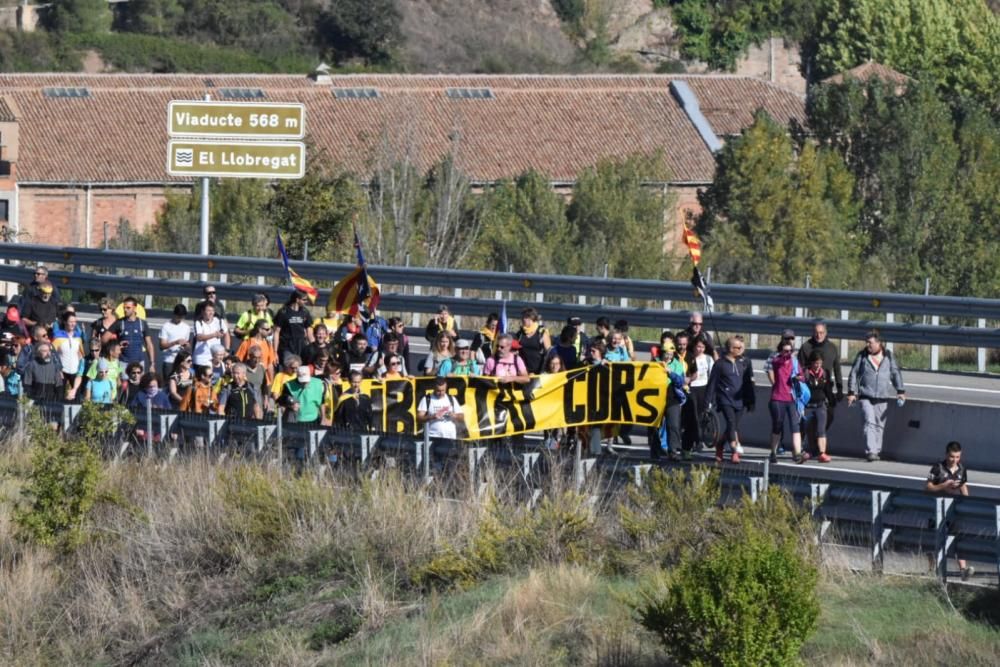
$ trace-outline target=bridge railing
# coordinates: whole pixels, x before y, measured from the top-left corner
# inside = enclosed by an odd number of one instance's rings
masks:
[[[930,367],[937,370],[940,345],[977,348],[977,370],[986,371],[988,348],[1000,348],[1000,330],[993,327],[1000,319],[1000,299],[991,299],[748,285],[714,284],[711,291],[717,307],[714,317],[717,330],[751,334],[751,347],[757,347],[757,335],[772,335],[786,327],[805,333],[811,325],[810,311],[837,312],[836,335],[841,338],[842,356],[847,357],[848,338],[858,338],[875,326],[893,342],[931,345]],[[701,306],[688,282],[624,279],[384,266],[370,266],[370,270],[384,286],[382,309],[413,314],[413,324],[444,302],[455,314],[480,316],[498,308],[498,301],[507,296],[509,313],[542,302],[548,319],[576,315],[586,318],[623,317],[636,326],[683,328],[687,323],[688,312],[674,309],[680,303],[693,310]],[[288,290],[281,261],[266,259],[120,251],[4,243],[0,245],[0,257],[12,263],[0,267],[0,281],[25,282],[31,279],[30,271],[17,265],[39,262],[69,269],[50,272],[57,284],[76,290],[185,298],[200,298],[202,283],[190,278],[202,273],[213,275],[221,298],[245,301],[255,292],[266,291],[275,300],[282,300]],[[315,262],[292,262],[295,269],[315,282],[333,284],[349,272],[353,265]],[[760,314],[762,305],[781,311],[794,310],[794,315]],[[965,321],[976,326],[939,324],[942,317]],[[918,316],[921,322],[896,322],[897,315]],[[124,270],[140,273],[127,276],[115,275]],[[164,278],[181,274],[185,279]],[[863,317],[851,320],[851,312]]]

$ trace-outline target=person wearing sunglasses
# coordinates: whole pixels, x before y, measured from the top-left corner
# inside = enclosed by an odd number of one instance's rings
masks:
[[[265,321],[269,328],[273,324],[274,315],[269,306],[269,300],[266,294],[260,293],[252,296],[251,308],[242,313],[236,324],[234,331],[235,335],[241,339],[245,339],[251,335],[255,324],[259,321]]]
[[[714,361],[719,361],[719,354],[713,343],[711,335],[705,331],[703,314],[699,312],[693,312],[690,317],[688,327],[685,331],[689,337],[688,345],[690,349],[693,349],[696,342],[700,341],[705,344],[705,353],[712,357]]]
[[[32,281],[24,287],[24,296],[26,300],[30,300],[39,296],[39,286],[45,282],[50,282],[48,269],[43,265],[39,264],[34,268]],[[60,301],[60,295],[57,287],[53,284],[52,289],[52,300],[57,303]]]
[[[110,298],[104,297],[99,301],[100,315],[90,326],[91,332],[91,339],[103,340],[104,335],[111,327],[117,319],[115,311],[115,303]]]
[[[250,333],[242,342],[236,352],[236,356],[243,362],[247,362],[253,349],[257,348],[260,356],[259,363],[269,369],[274,369],[278,364],[277,356],[271,344],[270,339],[273,329],[273,325],[264,319],[260,319],[253,324]]]

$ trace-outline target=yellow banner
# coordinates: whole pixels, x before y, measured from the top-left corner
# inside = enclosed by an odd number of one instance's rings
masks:
[[[532,376],[528,384],[498,383],[496,378],[481,376],[448,376],[448,392],[462,407],[465,425],[459,424],[459,438],[472,440],[508,436],[529,432],[586,425],[617,424],[658,425],[665,409],[668,383],[665,369],[659,363],[613,363],[560,373]],[[417,435],[420,431],[416,416],[420,400],[434,391],[435,377],[421,377],[396,380],[365,380],[361,391],[372,399],[376,429],[389,433]]]

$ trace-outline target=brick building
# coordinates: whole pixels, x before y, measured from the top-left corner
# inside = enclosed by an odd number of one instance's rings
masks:
[[[662,151],[669,181],[649,185],[671,189],[677,196],[673,220],[698,209],[697,191],[711,182],[714,171],[713,153],[727,137],[739,133],[761,107],[780,122],[804,121],[804,96],[753,77],[729,75],[332,75],[318,74],[311,76],[267,75],[0,74],[0,209],[11,232],[24,242],[96,247],[103,242],[105,222],[114,230],[121,219],[141,230],[153,222],[169,188],[191,188],[191,180],[166,175],[167,105],[173,99],[200,100],[208,93],[214,100],[300,102],[306,106],[306,141],[365,180],[371,177],[373,165],[389,153],[408,155],[423,170],[459,145],[460,167],[478,184],[485,185],[532,168],[550,175],[555,188],[568,192],[579,172],[602,158]]]

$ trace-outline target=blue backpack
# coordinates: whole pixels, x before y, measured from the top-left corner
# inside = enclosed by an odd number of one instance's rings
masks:
[[[384,318],[377,316],[373,316],[365,325],[364,332],[365,336],[368,341],[369,347],[373,349],[380,349],[383,336],[388,332],[388,326],[387,322]]]
[[[798,411],[800,415],[804,414],[806,405],[808,404],[811,398],[811,391],[807,383],[801,381],[799,377],[799,369],[797,359],[793,356],[792,372],[790,379],[792,394],[795,400]]]

